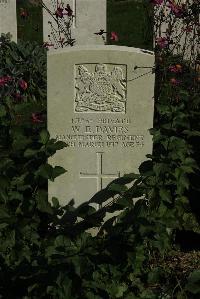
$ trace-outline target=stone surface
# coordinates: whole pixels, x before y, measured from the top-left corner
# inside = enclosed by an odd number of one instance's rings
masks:
[[[99,32],[100,28],[106,30],[106,0],[63,0],[64,8],[68,3],[73,10],[74,20],[71,29],[72,38],[75,39],[75,45],[103,45],[104,42],[101,36],[94,34],[95,32]],[[43,30],[44,42],[48,42],[49,38],[48,36],[51,31],[51,27],[48,21],[52,21],[52,17],[47,13],[45,9],[43,9]],[[57,1],[51,0],[44,0],[45,5],[54,13],[56,9],[53,4]],[[53,22],[54,27],[56,22]]]
[[[12,39],[13,41],[17,41],[17,24],[16,5],[16,1],[14,0],[0,0],[0,34],[2,33],[6,33],[10,32],[11,36],[12,34]]]
[[[144,68],[153,66],[154,60],[152,53],[145,53],[138,49],[116,46],[82,46],[60,50],[56,50],[48,52],[48,129],[52,137],[66,142],[68,147],[59,151],[50,159],[50,163],[64,167],[68,172],[57,178],[54,183],[49,183],[49,198],[56,196],[63,204],[74,198],[77,205],[91,198],[95,193],[103,188],[114,179],[127,173],[138,172],[138,166],[146,159],[145,155],[152,152],[152,138],[148,131],[153,125],[153,107],[154,77],[150,69]],[[141,67],[134,70],[135,66]]]
[[[158,26],[156,35],[159,37],[166,37],[167,39],[168,34],[167,34],[170,30],[171,24],[173,24],[173,30],[170,36],[170,42],[171,40],[170,49],[171,53],[175,55],[183,55],[183,58],[187,60],[194,60],[194,57],[197,57],[199,50],[199,45],[198,26],[193,24],[192,22],[187,26],[185,19],[179,18],[172,14],[171,8],[164,3],[162,5],[156,6],[154,11],[155,17],[159,16],[162,14],[168,22],[163,21],[161,26]],[[176,4],[179,8],[186,4],[188,5],[193,3],[193,0],[176,0]],[[154,43],[155,46],[155,40]]]

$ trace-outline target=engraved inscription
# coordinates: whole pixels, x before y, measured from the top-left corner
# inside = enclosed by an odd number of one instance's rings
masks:
[[[75,112],[108,112],[110,113],[115,112],[122,113],[126,113],[126,104],[127,98],[126,94],[127,90],[126,69],[126,65],[96,64],[80,64],[75,66]],[[94,68],[92,72],[90,68]]]
[[[65,133],[59,134],[55,134],[55,138],[58,140],[62,140],[66,142],[68,146],[75,149],[82,148],[82,149],[87,148],[130,148],[130,147],[139,149],[144,147],[145,140],[145,136],[142,134],[137,134],[140,132],[132,132],[132,124],[130,118],[121,118],[119,117],[114,119],[108,118],[99,118],[95,119],[82,117],[80,118],[79,117],[71,119],[71,123]]]
[[[0,4],[8,4],[8,0],[0,0]]]
[[[98,152],[96,153],[97,157],[97,172],[95,173],[88,173],[80,172],[80,178],[85,178],[89,179],[94,178],[97,180],[97,192],[101,190],[102,190],[103,186],[103,179],[111,178],[114,179],[120,177],[120,172],[119,172],[115,174],[107,174],[103,173],[103,168],[102,164],[103,160],[103,152]]]

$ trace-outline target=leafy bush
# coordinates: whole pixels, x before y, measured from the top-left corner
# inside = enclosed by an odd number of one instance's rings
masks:
[[[154,146],[153,155],[147,155],[148,160],[143,162],[139,168],[139,174],[130,174],[115,180],[82,205],[75,207],[73,201],[61,207],[57,198],[48,201],[47,180],[53,180],[66,171],[60,166],[51,167],[46,160],[56,152],[66,146],[64,142],[51,139],[46,129],[46,49],[34,44],[21,42],[17,44],[9,41],[6,36],[2,36],[0,51],[0,147],[0,241],[0,298],[32,299],[36,298],[87,299],[182,298],[199,298],[199,253],[193,253],[191,260],[177,250],[174,242],[177,230],[191,231],[198,235],[199,227],[198,183],[199,173],[199,153],[197,144],[200,134],[198,118],[199,114],[199,89],[198,58],[192,66],[179,55],[173,56],[168,47],[164,49],[156,45],[156,66],[154,70],[159,78],[156,88],[154,129],[149,130],[153,136]],[[181,272],[177,264],[177,258],[180,263],[189,260],[187,269]],[[120,214],[103,222],[105,215],[116,211]],[[92,203],[102,204],[102,208],[96,211]],[[94,229],[96,234],[90,234]],[[170,257],[169,263],[166,256]]]

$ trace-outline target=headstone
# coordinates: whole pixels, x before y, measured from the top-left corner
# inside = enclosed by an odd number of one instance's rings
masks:
[[[67,0],[59,1],[57,6],[57,1],[53,0],[44,0],[44,3],[49,10],[52,14],[51,16],[46,9],[43,9],[43,30],[44,42],[49,42],[54,45],[58,48],[57,44],[54,39],[57,39],[58,27],[55,21],[53,20],[52,15],[53,15],[55,19],[55,12],[57,7],[66,8],[68,3],[73,12],[73,21],[71,25],[71,35],[72,39],[75,39],[75,45],[104,45],[104,40],[99,35],[95,34],[101,29],[106,30],[106,0]],[[67,22],[66,10],[64,10],[64,17],[57,20],[62,23],[65,17]],[[52,23],[50,25],[49,21]]]
[[[59,50],[53,50],[48,53],[48,129],[52,138],[66,142],[68,147],[57,152],[49,161],[52,165],[60,165],[66,169],[67,173],[57,178],[54,182],[49,184],[49,198],[58,197],[61,203],[65,203],[74,198],[77,204],[90,199],[95,193],[103,188],[115,178],[131,172],[138,172],[139,164],[146,159],[145,155],[152,152],[152,138],[148,131],[153,125],[153,108],[154,76],[151,71],[154,61],[153,52],[145,53],[139,49],[120,46],[75,46]]]
[[[182,55],[185,60],[191,60],[191,56],[193,56],[193,60],[198,55],[199,51],[199,44],[198,27],[197,25],[199,21],[199,14],[195,25],[195,21],[188,23],[185,18],[180,17],[186,10],[186,16],[188,8],[192,6],[193,0],[178,0],[173,3],[167,5],[164,1],[161,5],[155,5],[155,9],[154,12],[155,18],[162,15],[164,21],[160,22],[158,19],[159,26],[154,26],[157,27],[156,33],[157,37],[163,37],[170,40],[170,50],[172,54],[177,55]]]
[[[12,36],[12,40],[16,42],[17,40],[17,25],[16,6],[16,1],[14,0],[0,0],[0,34],[3,33],[7,34],[9,31]]]

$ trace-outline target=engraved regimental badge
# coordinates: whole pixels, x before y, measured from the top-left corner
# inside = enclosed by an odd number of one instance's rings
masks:
[[[126,93],[127,88],[126,77],[126,65],[96,64],[80,64],[75,66],[75,108],[75,112],[113,112],[126,113],[126,102],[127,98]],[[94,68],[93,72],[90,68]]]

